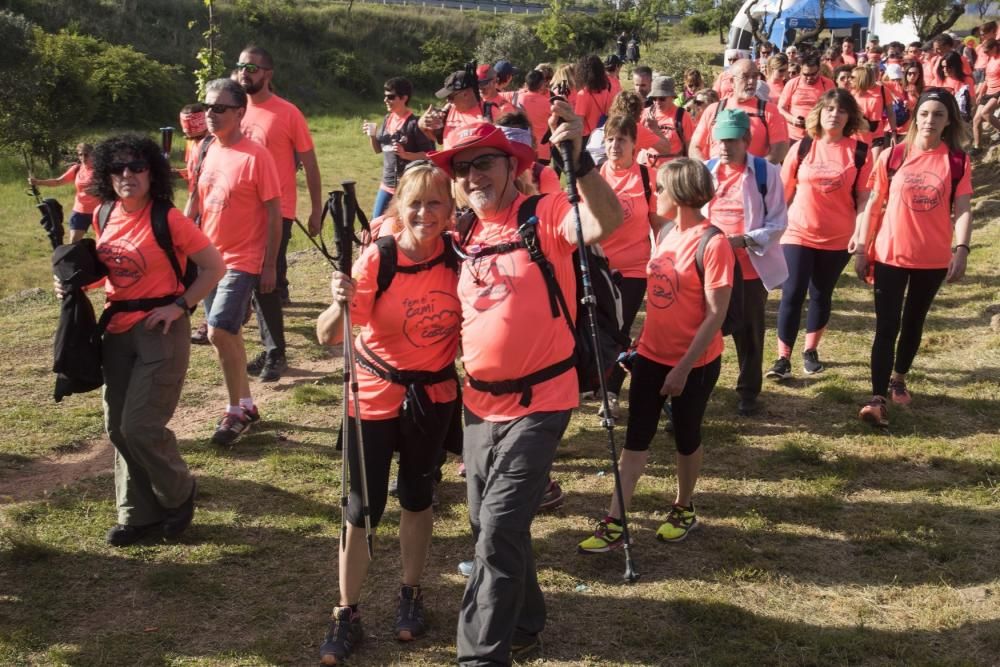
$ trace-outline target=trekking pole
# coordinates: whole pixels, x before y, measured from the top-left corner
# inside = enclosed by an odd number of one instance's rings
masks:
[[[161,136],[161,146],[164,157],[169,161],[172,148],[172,141],[174,130],[174,128],[170,126],[160,128]]]
[[[33,177],[33,166],[26,150],[27,149],[22,149],[22,155],[28,174],[29,178]],[[42,199],[37,186],[31,184],[29,188],[28,194],[34,197],[37,205],[42,205]]]
[[[621,512],[623,545],[626,567],[624,578],[626,582],[631,583],[637,581],[640,575],[635,568],[631,553],[631,543],[618,463],[617,449],[614,436],[614,421],[609,402],[606,378],[602,370],[605,368],[598,336],[596,302],[584,240],[579,205],[579,195],[572,152],[572,141],[565,141],[558,145],[568,179],[568,198],[573,207],[583,294],[581,301],[588,313],[591,342],[598,370],[599,384],[603,409],[601,423],[607,432],[616,496]]]
[[[346,458],[349,428],[347,398],[349,392],[355,415],[355,431],[358,448],[358,462],[366,542],[369,558],[373,559],[373,543],[363,437],[362,433],[357,370],[353,344],[349,303],[344,309],[343,325],[344,329],[343,341],[344,357],[344,453]],[[357,212],[356,199],[354,191],[355,181],[345,179],[342,183],[344,190],[343,206],[339,212],[339,217],[334,215],[335,237],[338,248],[339,272],[349,276],[351,272],[354,235],[354,224]]]

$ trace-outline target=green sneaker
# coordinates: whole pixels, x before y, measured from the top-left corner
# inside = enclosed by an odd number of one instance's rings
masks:
[[[689,509],[675,504],[672,507],[665,523],[661,525],[656,534],[656,538],[661,541],[668,542],[678,542],[683,540],[687,537],[688,533],[698,525],[693,503]]]
[[[587,538],[578,544],[578,552],[584,554],[601,553],[605,553],[620,547],[624,544],[621,524],[613,521],[609,518],[604,518],[598,525],[593,535]]]

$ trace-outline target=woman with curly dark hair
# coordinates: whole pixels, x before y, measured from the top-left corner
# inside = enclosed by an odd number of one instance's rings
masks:
[[[574,108],[575,113],[583,119],[583,126],[584,143],[593,131],[602,127],[607,118],[613,97],[611,85],[606,73],[603,62],[599,56],[591,55],[583,59],[578,66],[579,76],[581,86],[576,96]]]
[[[106,534],[109,545],[124,547],[148,536],[177,537],[188,527],[194,515],[195,481],[178,451],[175,435],[167,427],[178,402],[189,360],[189,306],[202,300],[224,274],[223,259],[210,240],[172,204],[172,172],[159,147],[150,139],[132,134],[111,137],[96,146],[91,193],[102,201],[94,213],[98,224],[97,255],[107,267],[105,329],[102,348],[105,426],[115,450],[115,483],[119,522]],[[182,279],[189,258],[198,266],[198,277],[186,288]],[[169,232],[170,254],[161,246],[154,228],[162,222]]]

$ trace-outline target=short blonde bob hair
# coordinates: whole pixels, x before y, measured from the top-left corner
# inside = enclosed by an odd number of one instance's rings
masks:
[[[679,206],[690,208],[699,209],[709,202],[714,197],[715,187],[710,173],[707,168],[702,162],[689,158],[679,158],[664,165],[658,170],[657,179],[657,185]]]

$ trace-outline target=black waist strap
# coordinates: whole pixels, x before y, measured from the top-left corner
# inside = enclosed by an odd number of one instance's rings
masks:
[[[576,358],[575,353],[568,358],[539,370],[524,377],[508,380],[489,382],[479,380],[467,374],[470,386],[479,391],[487,392],[495,396],[516,393],[522,394],[518,403],[524,407],[529,407],[532,400],[532,386],[557,377],[576,366]]]
[[[126,300],[108,300],[109,305],[105,308],[100,317],[98,322],[96,336],[102,335],[113,316],[118,313],[125,312],[150,311],[156,308],[172,304],[178,299],[177,295],[165,295],[167,296],[140,299]]]
[[[453,363],[437,371],[424,371],[400,370],[393,367],[383,360],[359,339],[359,343],[363,350],[364,354],[359,354],[356,358],[359,365],[366,370],[376,376],[391,383],[406,386],[414,384],[428,385],[443,382],[450,379],[458,380],[457,372]]]

